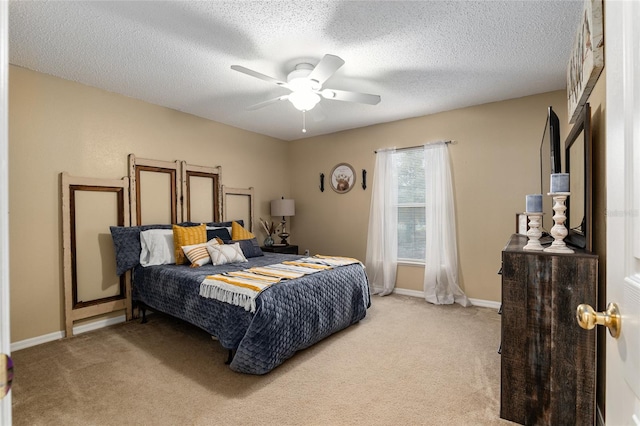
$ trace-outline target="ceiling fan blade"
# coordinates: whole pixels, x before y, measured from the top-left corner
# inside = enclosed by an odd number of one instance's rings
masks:
[[[315,67],[308,77],[309,79],[317,81],[321,85],[335,73],[345,62],[340,57],[330,54],[326,54],[321,60]]]
[[[255,110],[280,101],[288,99],[288,95],[285,95],[265,101],[252,105],[246,108],[248,110]]]
[[[369,94],[354,92],[331,89],[325,89],[320,92],[323,97],[327,99],[360,103],[372,105],[376,105],[381,101],[381,97],[378,95]]]
[[[270,82],[283,87],[288,87],[287,83],[266,75],[258,72],[239,65],[231,65],[231,69],[265,81]]]

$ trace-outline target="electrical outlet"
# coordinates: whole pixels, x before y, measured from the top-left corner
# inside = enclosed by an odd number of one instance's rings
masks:
[[[309,249],[305,249],[304,254],[304,255],[309,256],[310,252],[309,253]]]

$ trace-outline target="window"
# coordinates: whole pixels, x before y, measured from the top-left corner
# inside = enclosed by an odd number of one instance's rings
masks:
[[[398,260],[425,262],[426,239],[425,204],[426,200],[425,181],[425,170],[424,149],[420,147],[413,149],[397,150],[394,155],[394,165],[397,172],[398,186]]]

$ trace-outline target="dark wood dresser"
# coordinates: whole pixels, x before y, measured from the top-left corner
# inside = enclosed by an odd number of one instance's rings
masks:
[[[529,425],[593,425],[595,421],[596,333],[580,328],[575,318],[576,307],[583,302],[596,307],[598,256],[578,249],[575,254],[560,254],[522,250],[528,241],[526,236],[514,234],[502,253],[501,402],[500,417],[517,423]]]

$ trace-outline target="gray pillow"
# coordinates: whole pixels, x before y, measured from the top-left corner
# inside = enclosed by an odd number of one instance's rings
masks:
[[[230,244],[239,243],[242,251],[244,255],[247,259],[249,258],[263,256],[264,254],[262,251],[256,238],[246,240],[231,240],[225,241],[225,244]]]

